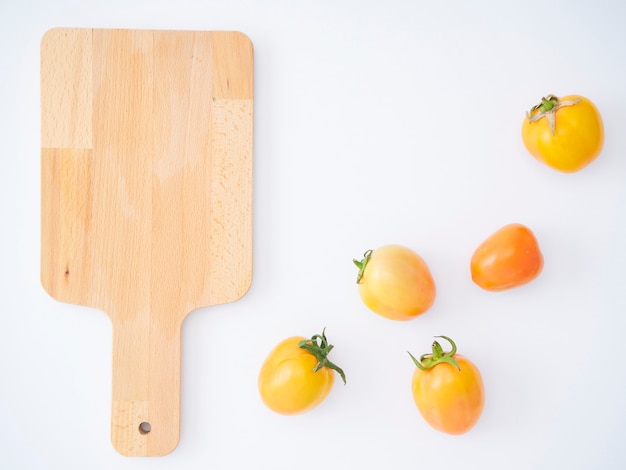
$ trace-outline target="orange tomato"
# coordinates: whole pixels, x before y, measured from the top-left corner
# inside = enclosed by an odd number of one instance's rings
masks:
[[[475,284],[489,291],[500,291],[524,285],[537,277],[542,272],[544,260],[537,241],[532,231],[524,225],[515,223],[504,226],[489,237],[475,250],[470,262],[471,278]]]
[[[575,172],[580,170],[596,159],[602,150],[604,139],[604,130],[601,116],[595,105],[587,98],[577,95],[571,95],[560,98],[552,95],[543,98],[541,103],[533,107],[524,120],[522,126],[522,136],[523,142],[530,154],[540,161],[557,170],[564,172]]]
[[[261,367],[258,379],[258,389],[263,402],[268,408],[277,413],[285,415],[293,415],[306,412],[318,406],[328,395],[334,384],[334,371],[338,371],[345,384],[345,374],[340,368],[328,360],[328,353],[333,349],[333,345],[329,345],[323,331],[321,335],[314,335],[310,340],[300,336],[293,336],[282,341],[271,351]]]
[[[435,284],[426,262],[416,253],[408,248],[397,245],[387,245],[374,250],[368,250],[361,261],[353,260],[359,270],[357,280],[360,297],[367,307],[376,313],[389,319],[403,321],[412,319],[428,310],[434,302],[436,294]]]
[[[468,359],[456,353],[456,346],[452,340],[444,336],[439,336],[450,342],[453,349],[449,352],[444,352],[438,342],[434,341],[432,347],[432,354],[421,355],[419,361],[409,353],[416,366],[412,380],[412,393],[414,401],[421,415],[430,426],[441,432],[454,435],[462,434],[470,430],[478,421],[484,408],[485,398],[483,380],[477,367]]]

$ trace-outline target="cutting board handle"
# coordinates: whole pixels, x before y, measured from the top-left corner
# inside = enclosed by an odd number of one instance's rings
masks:
[[[162,456],[171,452],[178,446],[180,431],[180,380],[181,358],[181,324],[161,324],[150,320],[150,316],[147,314],[113,324],[113,360],[111,434],[112,444],[119,453],[126,456]]]

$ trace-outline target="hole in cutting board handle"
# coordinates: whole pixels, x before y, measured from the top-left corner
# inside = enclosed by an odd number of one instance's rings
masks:
[[[142,422],[141,424],[140,422],[138,429],[140,434],[145,435],[151,432],[151,424],[148,422]]]

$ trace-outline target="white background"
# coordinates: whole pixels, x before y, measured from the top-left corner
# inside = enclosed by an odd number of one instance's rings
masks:
[[[0,218],[0,469],[344,469],[361,468],[626,469],[626,368],[623,341],[626,324],[626,4],[618,0],[493,2],[398,0],[375,1],[3,0],[0,10]],[[59,303],[46,295],[39,282],[39,41],[46,30],[54,26],[237,30],[247,34],[255,45],[255,94],[254,279],[250,292],[237,303],[191,312],[183,328],[182,426],[179,447],[163,458],[123,458],[109,444],[111,327],[104,312]],[[452,438],[426,426],[411,400],[410,383],[414,367],[405,351],[426,353],[434,335],[449,335],[483,373],[487,400],[482,419],[470,433]],[[347,372],[348,385],[337,382],[327,401],[310,413],[296,417],[277,416],[262,405],[255,386],[259,367],[271,348],[286,336],[318,334],[324,326],[335,348],[330,357]],[[535,161],[523,148],[519,132],[525,111],[547,93],[584,95],[595,101],[605,120],[606,142],[599,160],[577,174],[561,174]],[[427,259],[439,292],[434,308],[412,322],[398,323],[368,312],[358,297],[352,258],[388,242],[408,245]],[[497,294],[482,291],[469,280],[469,259],[476,246],[494,230],[510,222],[525,223],[536,233],[545,257],[545,270],[532,285]]]

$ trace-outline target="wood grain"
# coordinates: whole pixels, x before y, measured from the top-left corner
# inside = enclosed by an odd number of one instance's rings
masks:
[[[57,300],[101,309],[109,315],[113,325],[112,442],[120,454],[155,456],[170,453],[179,441],[181,326],[186,315],[194,309],[238,300],[250,288],[252,269],[252,195],[253,53],[250,41],[242,33],[216,32],[84,29],[53,29],[43,37],[41,49],[42,163],[42,243],[41,276],[43,287]],[[139,426],[149,422],[149,432]]]

